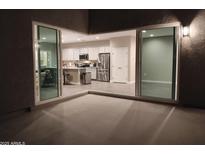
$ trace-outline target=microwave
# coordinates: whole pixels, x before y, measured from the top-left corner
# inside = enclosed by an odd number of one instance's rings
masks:
[[[79,56],[79,60],[89,60],[89,55],[87,54],[80,54]]]

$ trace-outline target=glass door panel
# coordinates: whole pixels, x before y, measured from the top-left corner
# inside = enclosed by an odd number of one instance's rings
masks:
[[[175,29],[174,27],[171,27],[167,28],[162,28],[146,30],[141,31],[141,39],[140,62],[140,96],[147,97],[153,97],[169,99],[174,99],[175,97],[175,88],[176,64],[176,56],[175,33]]]
[[[55,98],[59,96],[59,80],[58,55],[59,43],[58,38],[59,32],[55,29],[45,27],[41,26],[37,26],[37,30],[38,48],[38,58],[39,86],[40,101],[49,100],[47,99]]]

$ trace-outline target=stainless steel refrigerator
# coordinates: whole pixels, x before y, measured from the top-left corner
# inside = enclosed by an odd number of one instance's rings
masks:
[[[100,81],[109,82],[110,80],[110,53],[100,53],[98,57],[99,61],[98,60],[97,75],[97,80]]]

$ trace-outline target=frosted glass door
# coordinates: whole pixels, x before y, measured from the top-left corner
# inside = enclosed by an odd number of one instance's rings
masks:
[[[169,28],[162,28],[147,30],[143,30],[141,33],[141,51],[140,56],[141,66],[140,71],[141,69],[140,80],[140,95],[144,97],[153,97],[169,99],[174,99],[175,93],[175,77],[176,63],[175,65],[176,57],[175,34],[175,30],[174,26]]]
[[[38,47],[38,61],[39,85],[40,101],[49,100],[47,99],[55,98],[59,96],[59,77],[58,56],[59,44],[58,38],[59,33],[56,29],[46,28],[48,27],[37,26]]]

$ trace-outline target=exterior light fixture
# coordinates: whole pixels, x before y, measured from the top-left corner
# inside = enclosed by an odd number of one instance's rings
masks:
[[[99,40],[99,38],[100,37],[96,36],[96,39]]]
[[[146,33],[146,30],[142,30],[143,33]]]
[[[42,37],[43,40],[46,40],[46,37]]]
[[[81,39],[79,38],[76,40],[81,41]]]
[[[154,34],[150,34],[150,37],[154,37]]]
[[[37,43],[35,43],[35,48],[39,48],[39,44]]]
[[[184,26],[186,27],[183,27],[183,34],[184,38],[185,36],[189,36],[190,34],[190,28],[188,26]]]

